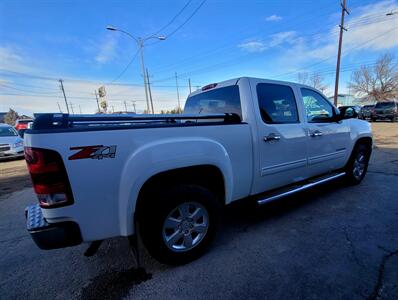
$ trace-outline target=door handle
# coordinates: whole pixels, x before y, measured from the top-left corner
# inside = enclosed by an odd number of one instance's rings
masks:
[[[310,133],[311,138],[312,137],[318,137],[323,135],[323,133],[318,130],[316,130]]]
[[[278,141],[280,140],[280,136],[277,135],[273,133],[269,134],[269,135],[264,137],[264,141],[266,142],[273,141]]]

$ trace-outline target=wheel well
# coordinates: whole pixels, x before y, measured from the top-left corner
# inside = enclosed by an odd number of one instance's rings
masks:
[[[357,145],[361,144],[366,146],[370,148],[370,149],[372,148],[372,144],[373,142],[371,137],[363,137],[357,140],[354,149]]]
[[[179,184],[193,184],[201,186],[208,189],[213,192],[216,197],[221,204],[225,204],[225,187],[223,175],[219,168],[213,165],[200,165],[196,166],[193,166],[175,169],[159,173],[153,176],[146,181],[142,187],[139,193],[136,208],[136,213],[140,211],[143,207],[144,201],[143,200],[154,190],[164,189]]]

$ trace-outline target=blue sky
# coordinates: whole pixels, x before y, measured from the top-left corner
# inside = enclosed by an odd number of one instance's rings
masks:
[[[256,1],[232,0],[228,1],[206,0],[162,1],[51,1],[47,0],[27,1],[16,0],[10,1],[0,0],[0,112],[11,107],[22,113],[58,111],[58,103],[65,112],[64,103],[57,79],[64,79],[66,93],[76,112],[93,113],[96,107],[93,89],[106,85],[108,103],[116,110],[124,110],[124,100],[132,111],[132,100],[140,113],[145,107],[145,95],[138,57],[125,69],[135,55],[137,48],[134,41],[124,34],[105,30],[108,24],[125,30],[136,36],[147,37],[161,29],[186,5],[185,10],[167,27],[159,33],[169,37],[164,41],[149,40],[145,47],[145,62],[151,76],[155,110],[174,108],[177,104],[174,73],[177,71],[182,104],[188,94],[188,77],[197,86],[241,76],[252,76],[292,81],[296,81],[298,72],[319,72],[328,86],[326,93],[331,95],[334,79],[340,11],[339,1],[332,0],[324,1]],[[388,52],[398,56],[398,0],[380,1],[347,0],[351,13],[347,18],[347,31],[344,38],[341,85],[341,91],[347,92],[347,84],[352,70],[363,64],[373,64],[379,55]],[[199,10],[186,24],[176,31],[200,5]],[[397,12],[391,16],[385,16],[390,11]]]

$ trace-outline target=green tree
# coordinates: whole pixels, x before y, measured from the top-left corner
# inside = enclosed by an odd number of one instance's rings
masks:
[[[13,126],[15,125],[16,121],[19,117],[18,113],[12,109],[10,108],[8,112],[4,117],[4,121],[5,123],[10,125]]]

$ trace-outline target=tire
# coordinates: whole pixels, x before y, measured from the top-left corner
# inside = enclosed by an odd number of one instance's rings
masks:
[[[217,215],[219,215],[220,205],[213,193],[202,187],[194,185],[180,185],[157,193],[153,193],[144,199],[147,204],[143,206],[143,210],[139,214],[139,229],[142,240],[149,253],[157,260],[162,263],[174,265],[184,264],[196,259],[203,254],[212,241],[215,235],[217,227]]]
[[[354,185],[358,184],[362,181],[366,174],[368,167],[371,151],[370,147],[363,144],[357,144],[354,149],[351,155],[350,159],[345,168],[347,182]]]

